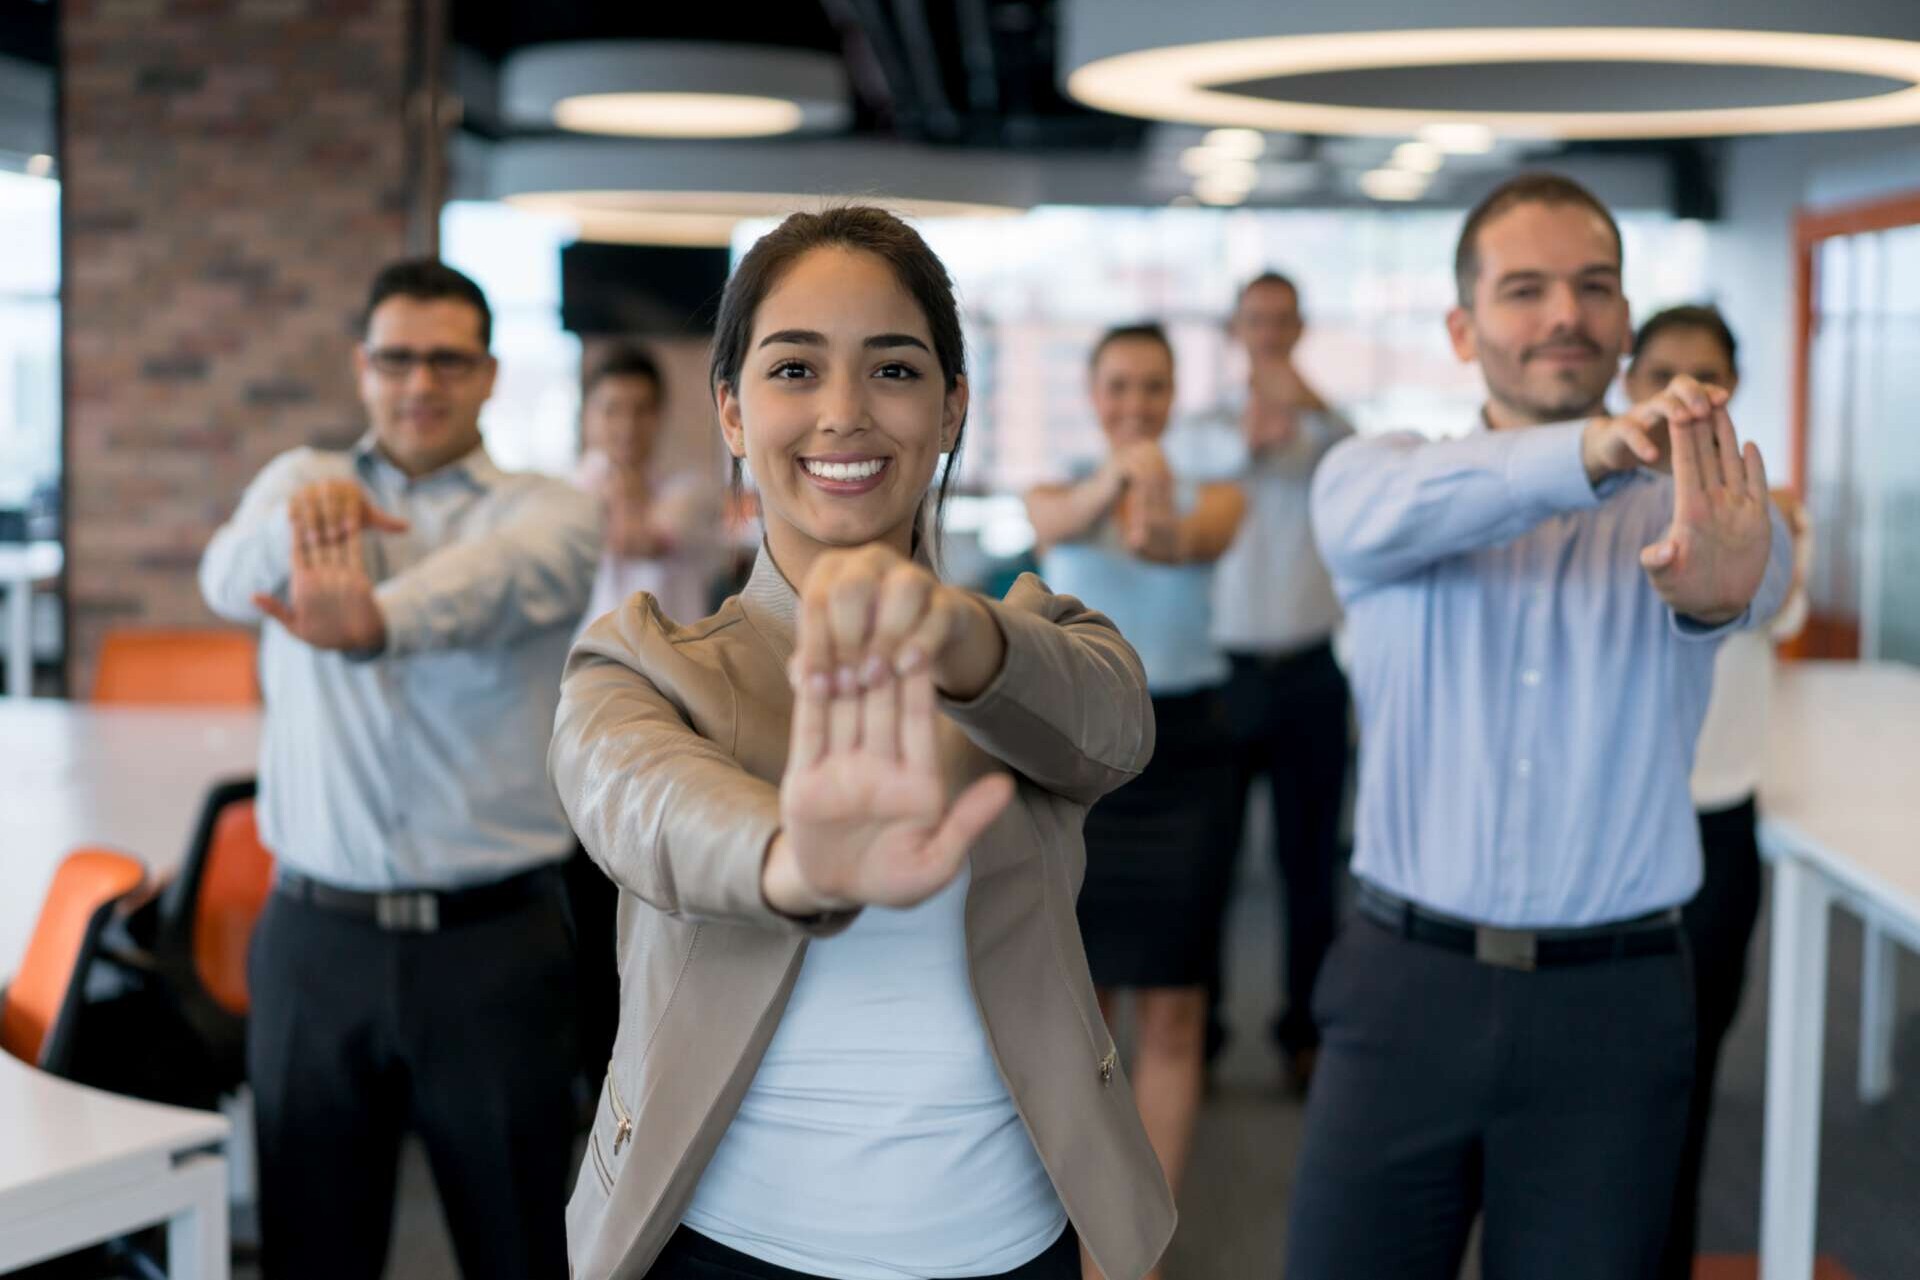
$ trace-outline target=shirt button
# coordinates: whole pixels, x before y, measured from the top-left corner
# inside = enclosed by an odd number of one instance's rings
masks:
[[[1515,770],[1517,775],[1522,778],[1528,778],[1532,771],[1532,762],[1528,759],[1523,758],[1516,763]]]
[[[1534,687],[1540,685],[1542,678],[1541,672],[1536,669],[1527,669],[1522,673],[1521,678],[1523,684],[1528,687]]]

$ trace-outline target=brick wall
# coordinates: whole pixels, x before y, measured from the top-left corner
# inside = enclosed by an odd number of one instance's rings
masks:
[[[118,625],[197,626],[213,624],[194,583],[199,553],[249,480],[271,456],[297,444],[344,444],[363,429],[349,366],[354,322],[372,273],[406,250],[407,156],[402,120],[407,42],[407,0],[62,0],[62,50],[69,594],[69,688],[84,696],[103,629]]]

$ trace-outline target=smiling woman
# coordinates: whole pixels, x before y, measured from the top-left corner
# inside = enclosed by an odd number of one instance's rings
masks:
[[[593,625],[574,649],[550,752],[551,775],[587,851],[622,892],[624,1007],[586,1162],[569,1209],[570,1253],[577,1276],[957,1277],[1080,1280],[1082,1245],[1110,1280],[1141,1280],[1172,1233],[1172,1205],[1098,1008],[1075,918],[1087,808],[1144,768],[1154,736],[1141,661],[1109,620],[1025,577],[997,602],[943,583],[933,571],[928,507],[941,457],[958,449],[969,400],[958,314],[945,268],[911,228],[877,208],[792,215],[745,255],[721,303],[710,373],[727,447],[754,469],[767,538],[746,588],[707,620],[676,627],[642,594]]]

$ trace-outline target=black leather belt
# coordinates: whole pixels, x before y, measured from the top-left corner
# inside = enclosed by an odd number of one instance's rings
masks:
[[[1438,915],[1362,880],[1357,882],[1356,908],[1361,916],[1402,937],[1471,956],[1484,964],[1522,970],[1670,953],[1681,949],[1680,913],[1677,908],[1592,927],[1529,930],[1477,925]]]
[[[492,883],[456,890],[411,890],[368,892],[338,888],[283,869],[273,888],[293,900],[370,921],[384,931],[430,933],[496,916],[529,903],[550,890],[558,875],[556,867],[542,866]]]

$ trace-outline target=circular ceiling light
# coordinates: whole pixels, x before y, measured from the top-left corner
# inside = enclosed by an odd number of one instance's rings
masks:
[[[681,138],[731,138],[776,135],[799,130],[805,116],[798,104],[782,99],[747,95],[634,92],[578,95],[560,100],[553,106],[553,123],[569,131],[617,135]]]
[[[735,226],[743,220],[773,218],[838,202],[838,198],[802,193],[770,192],[668,192],[575,190],[508,195],[505,202],[530,211],[560,218],[575,224],[583,241],[694,247],[722,247],[730,244]],[[1019,213],[1018,209],[963,201],[874,198],[873,202],[907,218],[1003,216]]]
[[[527,127],[554,127],[577,132],[660,138],[739,138],[841,129],[851,120],[846,73],[838,57],[816,51],[685,41],[594,41],[537,45],[514,53],[504,61],[501,76],[503,110],[510,122]]]
[[[739,142],[720,148],[661,141],[550,139],[501,143],[493,157],[492,188],[508,204],[571,221],[585,241],[689,246],[727,246],[738,223],[846,202],[874,203],[913,218],[1005,216],[1019,213],[1035,202],[1034,173],[995,155],[961,153],[902,145],[831,140],[772,143]],[[873,174],[890,175],[886,190],[875,189]]]
[[[1642,26],[1597,26],[1578,0],[1476,0],[1475,25],[1453,22],[1418,0],[1305,0],[1287,9],[1288,36],[1271,36],[1271,8],[1254,0],[1195,6],[1138,6],[1120,23],[1100,0],[1069,0],[1065,28],[1067,92],[1089,106],[1125,114],[1204,125],[1327,134],[1414,135],[1431,126],[1472,125],[1510,135],[1555,138],[1642,138],[1857,129],[1920,124],[1920,5],[1908,0],[1825,0],[1812,12],[1823,31],[1804,31],[1810,15],[1784,0],[1754,0],[1737,8],[1718,0],[1669,0],[1635,7]]]

